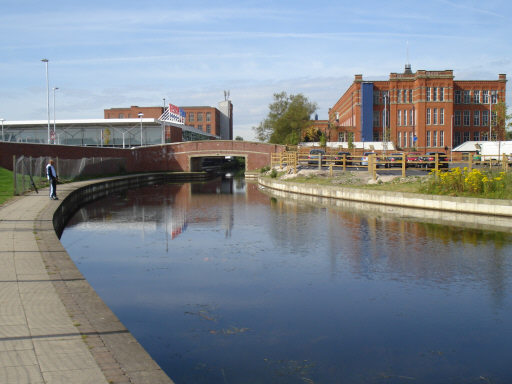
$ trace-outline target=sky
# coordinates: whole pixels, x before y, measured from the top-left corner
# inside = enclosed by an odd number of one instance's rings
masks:
[[[512,78],[512,2],[505,0],[354,1],[298,0],[246,1],[102,0],[77,1],[73,0],[0,0],[0,118],[7,120],[46,120],[47,116],[45,57],[49,60],[50,109],[53,120],[53,87],[59,88],[55,93],[55,114],[57,119],[103,118],[103,109],[118,107],[163,105],[163,99],[178,106],[215,106],[224,99],[224,91],[229,89],[234,108],[234,135],[249,140],[255,140],[254,129],[266,116],[274,93],[302,94],[317,104],[319,119],[327,119],[328,111],[352,83],[355,74],[363,74],[364,80],[386,80],[391,72],[403,72],[405,63],[409,60],[413,71],[453,69],[456,80],[496,80],[501,72]],[[512,100],[511,87],[507,83],[507,98]]]

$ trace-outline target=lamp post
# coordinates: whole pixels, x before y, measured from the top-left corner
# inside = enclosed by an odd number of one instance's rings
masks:
[[[144,115],[143,113],[139,113],[138,115],[140,119],[140,144],[142,147],[143,143],[143,135],[142,122],[142,118]]]
[[[449,161],[453,162],[453,134],[454,116],[452,112],[451,119],[451,148],[450,152],[451,156],[451,160]]]
[[[489,136],[488,141],[492,141],[492,91],[489,91]]]
[[[2,141],[5,141],[4,136],[4,123],[5,119],[3,118],[0,119],[1,124],[2,134]]]
[[[48,68],[48,64],[49,60],[45,58],[41,59],[41,61],[45,63],[46,69],[47,97],[47,107],[48,127],[48,133],[47,131],[48,137],[48,144],[50,144],[50,120],[49,93],[49,83]]]
[[[53,115],[54,119],[53,120],[54,124],[53,131],[53,135],[50,136],[53,136],[53,142],[55,145],[56,129],[56,122],[55,105],[55,98],[56,90],[60,89],[57,87],[53,87]]]

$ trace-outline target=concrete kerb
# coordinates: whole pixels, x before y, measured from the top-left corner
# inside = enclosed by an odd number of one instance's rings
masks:
[[[290,198],[293,194],[321,198],[327,198],[344,201],[350,204],[361,203],[363,208],[373,205],[373,211],[379,205],[399,210],[409,209],[402,215],[413,215],[418,218],[431,217],[443,218],[443,222],[457,223],[466,227],[468,223],[461,220],[472,221],[472,227],[511,232],[512,228],[512,202],[508,200],[501,200],[444,196],[436,196],[402,192],[390,192],[377,190],[350,188],[338,186],[330,186],[316,185],[271,179],[266,177],[258,177],[258,183],[269,190],[281,192],[280,196]],[[336,203],[336,205],[347,207],[347,204]]]
[[[59,202],[48,199],[48,188],[11,201],[0,208],[0,224],[2,232],[0,243],[0,264],[4,267],[0,285],[0,291],[13,292],[1,306],[8,309],[16,307],[16,337],[12,338],[13,326],[11,313],[8,317],[0,316],[0,382],[12,383],[131,383],[135,384],[158,383],[173,383],[95,292],[77,268],[60,242],[58,237],[66,222],[78,207],[89,201],[122,189],[165,182],[191,176],[205,179],[205,174],[165,174],[161,173],[130,176],[60,185],[58,189]],[[20,347],[28,357],[19,363]]]

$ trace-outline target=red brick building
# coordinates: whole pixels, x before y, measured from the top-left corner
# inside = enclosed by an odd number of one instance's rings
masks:
[[[214,107],[204,106],[179,107],[186,112],[185,125],[213,135],[225,140],[233,140],[233,106],[230,100],[226,100],[219,103],[219,109]],[[139,113],[143,113],[145,118],[151,118],[158,119],[164,112],[164,107],[146,107],[132,106],[128,108],[112,108],[104,110],[104,119],[138,118]],[[166,137],[171,135],[166,132]]]
[[[394,142],[397,148],[408,150],[415,148],[421,150],[441,150],[454,147],[466,141],[484,141],[489,140],[491,117],[495,114],[495,108],[498,102],[505,102],[506,74],[500,74],[497,80],[472,81],[454,80],[453,70],[435,71],[418,70],[414,73],[410,70],[410,65],[406,65],[404,73],[391,73],[388,81],[364,81],[362,75],[356,75],[353,83],[343,95],[329,111],[329,125],[337,141],[349,141],[350,135],[354,141],[382,141],[384,136],[390,141]]]

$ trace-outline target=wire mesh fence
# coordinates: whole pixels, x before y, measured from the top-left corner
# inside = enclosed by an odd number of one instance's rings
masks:
[[[108,175],[124,173],[126,169],[126,158],[107,158],[91,157],[93,158],[69,159],[54,158],[56,171],[60,181],[69,181],[78,179],[82,177],[86,177]],[[13,168],[14,190],[14,195],[20,195],[26,192],[48,186],[48,182],[46,172],[46,167],[50,160],[50,157],[29,157],[22,156],[18,157],[13,157]]]

